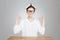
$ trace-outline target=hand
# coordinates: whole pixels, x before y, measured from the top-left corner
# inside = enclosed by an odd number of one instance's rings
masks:
[[[21,18],[19,17],[21,16],[16,16],[16,24],[19,24]]]
[[[40,21],[43,27],[44,25],[44,16],[42,16],[41,18],[40,16]]]

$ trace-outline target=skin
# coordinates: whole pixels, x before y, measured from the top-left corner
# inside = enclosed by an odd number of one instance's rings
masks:
[[[44,16],[41,16],[39,20],[40,20],[42,26],[44,26]]]
[[[29,8],[27,12],[26,10],[27,15],[27,19],[31,22],[35,19],[33,17],[35,12],[33,8]],[[44,25],[44,16],[41,16],[43,17],[39,17],[41,18],[39,19],[42,25]],[[18,16],[16,16],[16,21],[18,25],[20,19],[22,19]]]
[[[27,19],[31,22],[34,20],[33,15],[34,17],[34,13],[35,13],[33,8],[29,8],[27,12]]]
[[[20,16],[16,16],[16,23],[19,24],[21,17]]]

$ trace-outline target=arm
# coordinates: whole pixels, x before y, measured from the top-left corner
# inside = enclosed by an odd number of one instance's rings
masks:
[[[20,33],[19,32],[21,31],[20,19],[20,17],[18,15],[16,18],[16,24],[14,26],[14,30],[13,28],[14,34]]]
[[[19,33],[21,30],[20,25],[15,24],[14,29],[13,28],[14,34],[15,34]]]
[[[39,18],[41,19],[39,19],[41,23],[41,26],[44,26],[44,22],[45,20],[43,15],[42,17]]]
[[[39,31],[41,35],[44,35],[45,33],[45,27],[41,27],[40,29],[39,27]]]
[[[44,21],[44,17],[43,15],[40,19],[41,24],[40,33],[40,34],[44,35],[45,33],[45,26]]]

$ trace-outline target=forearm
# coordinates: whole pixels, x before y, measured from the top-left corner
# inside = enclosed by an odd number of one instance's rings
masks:
[[[45,27],[41,27],[40,33],[42,34],[40,35],[44,35],[45,33]]]
[[[16,34],[20,32],[21,30],[20,25],[15,24],[14,27],[13,32],[14,30],[14,34]]]
[[[44,35],[45,33],[45,21],[44,17],[42,17],[42,21],[41,30],[41,34]]]

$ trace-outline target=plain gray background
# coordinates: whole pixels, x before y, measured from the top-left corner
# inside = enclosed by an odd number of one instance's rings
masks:
[[[0,0],[0,40],[5,40],[10,36],[19,36],[20,34],[15,35],[13,32],[13,28],[15,24],[15,19],[17,15],[21,16],[23,19],[25,16],[26,11],[25,10],[28,4],[32,3],[36,8],[36,13],[35,11],[36,15],[35,17],[38,18],[43,15],[45,18],[45,25],[46,31],[44,36],[52,36],[54,40],[60,40],[60,29],[59,31],[60,27],[60,0],[29,0],[31,1],[27,0]]]

